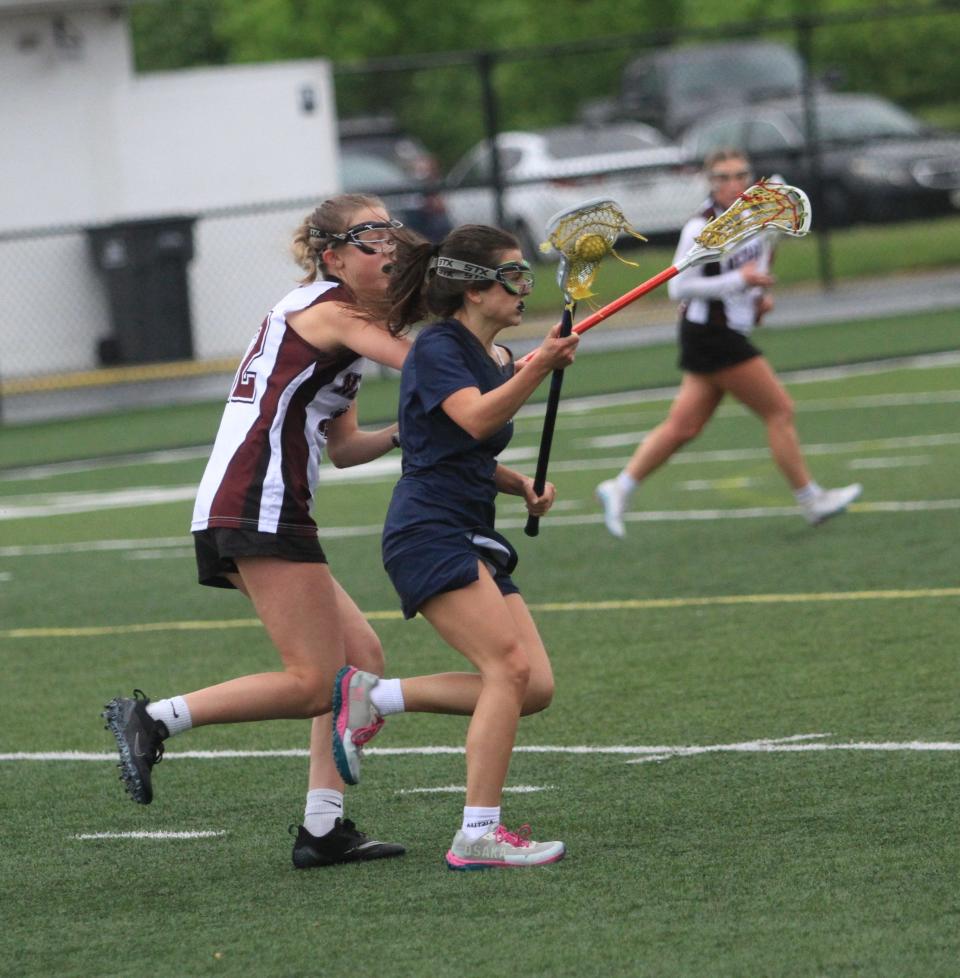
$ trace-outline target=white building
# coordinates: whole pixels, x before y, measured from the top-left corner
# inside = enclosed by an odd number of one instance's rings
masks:
[[[0,0],[0,124],[5,146],[0,162],[0,292],[4,299],[0,323],[0,378],[21,377],[97,366],[99,341],[110,332],[111,317],[105,278],[97,268],[84,228],[142,219],[215,212],[195,227],[195,255],[189,266],[194,355],[199,358],[233,356],[243,349],[263,313],[297,274],[285,248],[308,204],[338,190],[336,124],[330,64],[324,59],[141,74],[134,71],[126,3],[85,0]],[[249,208],[245,217],[226,213],[236,208]]]

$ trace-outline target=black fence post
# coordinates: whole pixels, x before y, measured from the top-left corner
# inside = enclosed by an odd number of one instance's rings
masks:
[[[821,164],[819,132],[812,69],[813,21],[805,15],[795,19],[797,34],[797,44],[803,65],[804,151],[811,184],[810,188],[816,233],[819,273],[823,288],[827,290],[833,288],[834,280],[829,226],[827,222],[817,220],[818,216],[826,213],[824,206],[825,198]]]
[[[498,103],[492,77],[496,59],[492,51],[479,52],[476,61],[480,79],[485,131],[490,153],[491,173],[490,185],[494,195],[494,207],[497,225],[502,228],[506,228],[503,195],[504,191],[503,178],[497,146],[497,136],[499,132]]]

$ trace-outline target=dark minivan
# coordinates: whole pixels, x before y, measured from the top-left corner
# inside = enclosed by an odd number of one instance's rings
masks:
[[[620,93],[611,109],[617,118],[641,121],[651,125],[673,138],[677,138],[691,123],[713,109],[776,97],[800,95],[804,80],[804,62],[793,49],[781,43],[762,41],[738,41],[665,48],[648,53],[629,61],[623,72]]]

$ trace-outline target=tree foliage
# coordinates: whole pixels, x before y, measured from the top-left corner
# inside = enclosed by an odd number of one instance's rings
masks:
[[[960,74],[956,69],[956,52],[960,47],[960,3],[950,11],[875,19],[879,0],[729,0],[721,5],[712,0],[631,0],[445,0],[441,6],[434,0],[364,0],[351,4],[326,0],[163,0],[133,7],[134,46],[140,71],[204,65],[325,57],[336,66],[337,100],[341,116],[389,111],[449,163],[483,135],[483,102],[476,51],[496,53],[493,77],[501,128],[529,128],[573,120],[582,102],[615,94],[624,63],[646,46],[671,36],[701,40],[728,35],[732,26],[796,44],[799,34],[789,23],[772,32],[763,25],[802,16],[828,20],[813,33],[812,71],[840,76],[846,89],[878,92],[920,111],[960,101]],[[382,73],[347,71],[343,68],[376,59],[430,55],[457,51],[464,57],[456,64]],[[570,50],[572,42],[591,43],[587,51]]]

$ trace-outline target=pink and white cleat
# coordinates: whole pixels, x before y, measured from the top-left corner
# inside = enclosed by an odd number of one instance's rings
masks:
[[[472,842],[462,831],[458,831],[445,858],[450,870],[479,870],[493,868],[506,868],[540,866],[558,861],[565,856],[565,844],[559,841],[539,842],[530,839],[530,826],[525,824],[514,834],[501,825]]]

